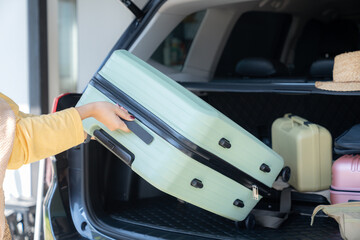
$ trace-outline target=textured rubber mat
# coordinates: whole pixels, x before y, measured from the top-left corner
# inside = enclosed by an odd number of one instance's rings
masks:
[[[202,237],[212,239],[246,239],[250,240],[261,239],[302,239],[306,240],[329,239],[341,239],[339,232],[337,223],[332,219],[327,217],[316,217],[314,226],[310,227],[310,216],[306,216],[293,214],[281,228],[276,230],[264,228],[257,226],[253,230],[241,229],[237,229],[233,221],[218,216],[194,206],[169,199],[150,199],[152,200],[143,201],[128,205],[123,205],[121,209],[111,215],[112,219],[117,221],[135,224],[136,225],[169,232],[184,234],[184,239],[192,237]]]

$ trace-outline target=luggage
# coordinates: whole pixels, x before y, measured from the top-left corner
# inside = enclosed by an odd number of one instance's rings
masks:
[[[127,123],[133,133],[127,133],[120,131],[110,131],[99,122],[92,118],[83,121],[83,125],[86,132],[93,136],[128,165],[139,175],[155,187],[173,196],[217,214],[233,220],[243,220],[263,195],[271,196],[276,193],[270,188],[283,167],[283,159],[275,152],[218,111],[171,79],[128,52],[123,50],[119,50],[114,52],[99,72],[91,79],[77,106],[96,101],[107,101],[121,105],[137,118],[134,122]]]
[[[330,191],[330,198],[332,204],[342,203],[352,201],[360,201],[360,155],[344,155],[335,161],[332,167],[332,183]]]
[[[350,129],[346,131],[341,135],[337,138],[335,139],[334,146],[334,151],[335,153],[340,155],[351,154],[355,154],[360,153],[360,124],[357,124]]]
[[[288,183],[291,185],[297,190],[301,192],[323,190],[329,188],[331,183],[331,168],[332,160],[331,135],[325,128],[294,115],[290,114],[287,114],[282,118],[275,120],[272,126],[272,148],[283,157],[285,165],[291,168],[291,177]]]
[[[342,239],[347,240],[358,240],[360,235],[360,203],[356,202],[350,202],[352,203],[347,203],[331,205],[320,205],[315,208],[311,217],[311,226],[313,225],[315,216],[320,210],[327,215],[335,220],[339,225],[340,232]]]

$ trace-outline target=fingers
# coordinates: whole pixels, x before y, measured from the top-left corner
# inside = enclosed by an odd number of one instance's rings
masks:
[[[130,130],[129,130],[127,126],[124,121],[123,121],[119,118],[118,117],[118,122],[117,129],[119,129],[125,132],[129,132],[128,133],[132,131]]]
[[[118,105],[118,108],[116,110],[116,114],[123,119],[130,121],[136,120],[135,119],[135,117],[128,113],[128,111],[124,108]]]
[[[120,106],[120,110],[121,109],[126,112],[128,113],[128,112],[124,107]]]
[[[128,128],[126,124],[122,119],[128,120],[129,121],[133,121],[135,119],[131,114],[130,115],[126,109],[118,104],[116,105],[118,106],[115,111],[115,112],[117,116],[117,129],[119,129],[125,132],[131,132]]]
[[[130,131],[126,125],[121,119],[122,118],[127,120],[130,121],[134,120],[134,116],[133,118],[127,111],[123,110],[118,106],[117,106],[112,103],[103,101],[104,102],[94,102],[92,108],[89,108],[92,110],[88,116],[93,117],[106,126],[110,131],[121,130],[125,132],[130,132]]]

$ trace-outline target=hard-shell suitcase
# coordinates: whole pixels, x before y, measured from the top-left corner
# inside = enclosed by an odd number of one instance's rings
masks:
[[[275,120],[272,126],[272,148],[283,157],[285,165],[290,167],[291,171],[291,177],[288,183],[300,192],[324,190],[329,188],[331,184],[332,142],[330,133],[324,128],[316,124],[310,122],[300,117],[291,114],[287,114],[282,118]]]
[[[332,204],[342,203],[352,201],[360,201],[360,155],[344,155],[335,161],[332,167],[332,182],[330,192],[330,199]]]
[[[107,101],[124,106],[137,120],[127,123],[133,133],[127,133],[120,131],[111,131],[99,122],[92,118],[83,121],[83,125],[86,132],[93,136],[133,169],[138,174],[155,187],[173,196],[217,214],[233,220],[243,220],[257,203],[262,196],[275,195],[271,188],[274,181],[283,167],[283,159],[271,149],[204,101],[174,81],[125,50],[119,50],[114,52],[102,68],[91,80],[78,103],[77,106],[96,101]]]
[[[345,131],[345,132],[335,139],[334,144],[334,151],[335,153],[340,155],[353,154],[359,154],[360,152],[360,124],[358,124]]]

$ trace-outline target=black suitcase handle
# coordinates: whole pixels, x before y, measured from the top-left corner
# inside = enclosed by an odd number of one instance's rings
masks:
[[[129,121],[122,119],[129,129],[144,142],[148,145],[154,140],[154,137],[147,132],[144,128],[140,126],[137,122],[133,121]]]
[[[130,167],[135,158],[135,155],[125,147],[107,133],[103,130],[101,129],[97,129],[99,130],[95,130],[93,134],[99,142],[100,142],[104,145],[118,157],[125,163]]]

